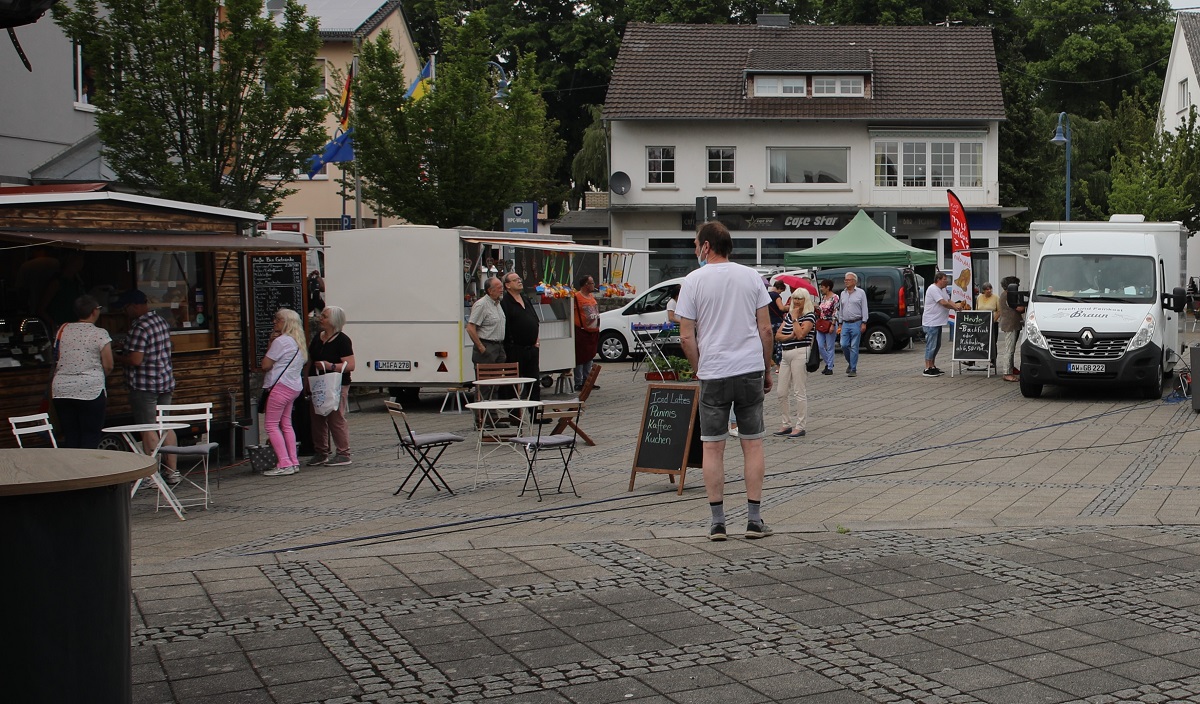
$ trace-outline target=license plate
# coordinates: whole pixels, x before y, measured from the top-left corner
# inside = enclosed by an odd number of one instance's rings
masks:
[[[374,363],[374,369],[377,371],[411,371],[411,361],[407,360],[376,360]]]
[[[1072,363],[1067,365],[1067,372],[1086,374],[1105,373],[1105,364],[1090,364]]]

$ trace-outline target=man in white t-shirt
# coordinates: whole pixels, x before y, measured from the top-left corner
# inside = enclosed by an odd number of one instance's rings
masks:
[[[733,243],[728,230],[719,222],[707,222],[700,228],[695,241],[695,252],[701,268],[690,273],[682,284],[675,312],[680,321],[681,344],[700,384],[700,429],[703,446],[703,474],[712,517],[709,540],[727,539],[723,503],[725,442],[729,434],[729,411],[732,406],[740,433],[748,507],[747,538],[761,538],[771,534],[760,513],[765,464],[762,438],[766,435],[762,402],[772,386],[771,375],[764,373],[770,367],[773,343],[768,308],[771,300],[757,271],[729,261]]]
[[[950,296],[946,289],[950,280],[944,272],[938,272],[935,276],[934,282],[928,286],[925,296],[922,325],[926,340],[923,375],[929,377],[941,376],[945,373],[935,366],[935,359],[941,345],[941,328],[947,324],[951,310],[960,310],[960,304],[951,303]]]

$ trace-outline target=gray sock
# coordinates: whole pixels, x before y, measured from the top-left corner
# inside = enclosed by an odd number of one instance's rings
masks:
[[[712,525],[721,524],[725,524],[725,517],[723,507],[723,501],[721,502],[710,502],[709,506],[712,514]]]
[[[756,501],[748,500],[748,522],[762,523],[760,511],[761,510],[760,501]]]

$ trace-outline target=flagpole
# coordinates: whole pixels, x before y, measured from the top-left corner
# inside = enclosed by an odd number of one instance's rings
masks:
[[[355,190],[355,229],[362,229],[361,187],[360,171],[355,164],[354,170]],[[356,52],[352,59],[352,70],[356,76],[357,74],[358,54]]]

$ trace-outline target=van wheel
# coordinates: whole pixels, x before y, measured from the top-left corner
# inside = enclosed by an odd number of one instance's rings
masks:
[[[607,362],[616,362],[625,358],[628,354],[628,348],[625,340],[620,333],[609,331],[602,336],[599,343],[599,354],[602,359]]]
[[[877,354],[887,353],[892,350],[895,343],[894,337],[890,331],[884,327],[874,327],[867,330],[865,338],[865,343],[869,352]]]
[[[1043,389],[1043,384],[1032,381],[1025,375],[1021,375],[1019,383],[1022,396],[1026,398],[1039,398]]]
[[[1142,397],[1146,399],[1161,399],[1162,395],[1163,373],[1163,369],[1161,364],[1156,365],[1156,372],[1152,380],[1142,387]]]

